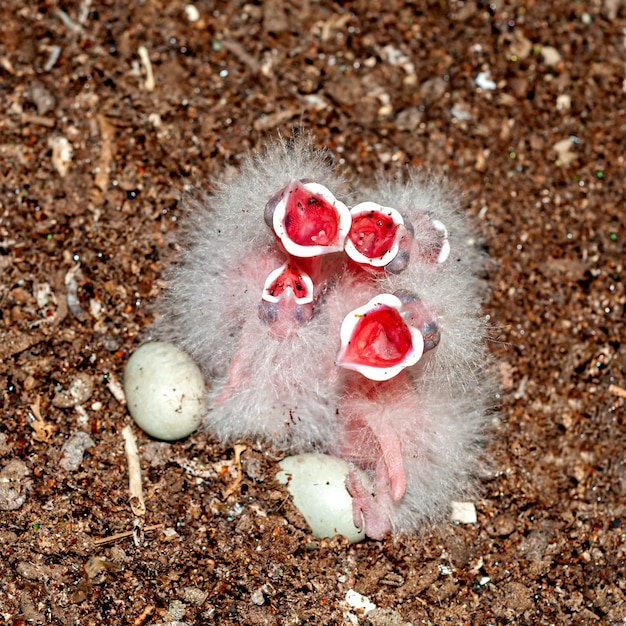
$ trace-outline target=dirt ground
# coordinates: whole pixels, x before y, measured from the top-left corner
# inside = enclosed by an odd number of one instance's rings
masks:
[[[526,2],[355,0],[350,2],[122,0],[4,0],[0,9],[0,393],[0,622],[10,624],[419,624],[626,624],[625,301],[626,4],[621,0]],[[178,199],[186,182],[205,185],[236,170],[242,155],[296,126],[311,130],[318,146],[328,146],[343,169],[356,179],[419,165],[448,175],[464,192],[463,206],[476,220],[493,261],[484,311],[492,326],[489,350],[498,358],[502,390],[474,525],[445,523],[413,535],[349,545],[343,538],[316,540],[273,478],[278,454],[248,440],[241,486],[224,496],[237,474],[234,450],[200,433],[173,445],[154,442],[136,429],[148,512],[137,522],[130,506],[122,428],[131,422],[119,392],[125,364],[151,320],[151,306],[163,288],[162,272],[176,255],[175,237],[185,216]],[[345,602],[350,589],[364,595],[378,608],[367,614]]]

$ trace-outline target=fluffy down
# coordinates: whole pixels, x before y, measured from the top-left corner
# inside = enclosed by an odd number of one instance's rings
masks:
[[[175,342],[198,362],[212,386],[206,425],[226,442],[245,437],[262,438],[290,451],[320,450],[342,457],[368,474],[372,482],[364,486],[354,471],[346,479],[353,500],[354,521],[377,540],[389,532],[405,532],[442,515],[451,501],[471,491],[488,420],[491,391],[484,348],[485,326],[479,317],[484,263],[464,215],[458,210],[456,196],[440,181],[412,172],[405,181],[379,181],[375,189],[357,190],[354,202],[342,192],[343,182],[329,166],[326,153],[314,151],[305,139],[275,143],[257,158],[246,160],[237,179],[188,203],[191,221],[183,258],[169,273],[170,288],[162,303],[162,315],[152,331],[157,338]],[[291,260],[268,226],[278,193],[295,181],[312,181],[325,187],[348,207],[368,201],[395,209],[406,222],[397,259],[384,267],[363,267],[340,251],[296,265],[314,277],[314,301],[301,307],[288,298],[276,305],[260,300],[268,274]],[[380,294],[397,294],[407,305],[413,325],[424,334],[424,354],[418,362],[390,380],[377,381],[338,367],[339,331],[345,316]]]
[[[298,450],[311,449],[327,441],[334,428],[339,400],[334,362],[337,343],[329,328],[328,314],[322,306],[314,305],[314,315],[304,324],[295,319],[279,319],[277,323],[288,327],[289,333],[263,318],[259,311],[265,280],[272,271],[280,267],[288,259],[263,219],[265,205],[275,194],[293,180],[312,179],[337,193],[343,181],[331,170],[327,153],[312,150],[307,141],[272,144],[265,153],[245,162],[236,180],[219,186],[215,194],[188,196],[189,223],[184,256],[168,275],[170,287],[161,307],[163,315],[153,330],[154,336],[177,343],[198,363],[212,386],[206,425],[220,438],[228,442],[246,436],[265,438],[282,448]],[[321,302],[326,285],[322,277],[317,284],[316,299]],[[338,253],[323,261],[325,267],[342,262]]]

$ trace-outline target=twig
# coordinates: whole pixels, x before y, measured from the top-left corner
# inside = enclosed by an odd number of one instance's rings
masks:
[[[84,0],[81,4],[80,9],[78,15],[78,23],[82,25],[85,23],[89,15],[90,10],[91,6],[92,0]]]
[[[113,159],[113,139],[115,135],[115,131],[113,127],[109,122],[104,114],[98,113],[97,120],[99,125],[101,138],[101,145],[100,160],[95,178],[95,185],[103,192],[107,190],[112,159]]]
[[[262,70],[261,64],[251,55],[247,52],[241,44],[236,41],[228,39],[224,39],[222,42],[223,46],[235,56],[239,60],[250,68],[254,73],[260,73]]]
[[[238,488],[242,481],[242,477],[241,454],[248,448],[244,445],[240,444],[236,444],[234,447],[234,461],[237,471],[237,476],[231,486],[223,490],[222,493],[223,498],[225,499],[234,493]]]
[[[49,118],[44,116],[28,114],[22,114],[22,122],[26,124],[31,123],[47,127],[48,128],[53,128],[57,121],[53,118]]]
[[[124,391],[122,387],[117,378],[113,372],[109,372],[107,380],[107,387],[115,399],[121,404],[126,404],[126,400]]]
[[[134,435],[130,426],[126,426],[122,431],[122,436],[125,442],[125,451],[128,467],[129,482],[130,504],[132,510],[135,516],[140,517],[145,515],[146,509],[142,488],[141,471],[137,447]]]
[[[151,63],[148,51],[145,46],[139,46],[138,50],[138,54],[143,65],[146,73],[146,78],[144,86],[147,91],[153,91],[155,87],[155,82]]]
[[[68,14],[61,10],[57,10],[56,14],[63,23],[66,28],[71,31],[78,33],[82,33],[83,31],[82,27],[71,19],[71,18]]]
[[[131,530],[129,531],[123,531],[107,537],[98,538],[93,540],[94,545],[102,545],[114,542],[120,539],[123,539],[128,537],[132,537],[136,530]],[[144,527],[143,531],[148,532],[159,529],[164,527],[163,523],[153,525]]]
[[[613,384],[612,383],[609,387],[609,392],[619,396],[626,399],[626,389],[623,388]]]
[[[60,56],[62,50],[60,46],[55,45],[50,48],[50,53],[48,58],[46,62],[43,67],[44,72],[50,72],[58,60]]]

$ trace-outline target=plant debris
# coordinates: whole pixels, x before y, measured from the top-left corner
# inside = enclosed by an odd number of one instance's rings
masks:
[[[0,471],[15,468],[0,478],[1,622],[9,624],[155,624],[180,621],[199,624],[623,624],[626,611],[624,438],[626,339],[626,231],[623,109],[626,9],[623,2],[380,2],[193,2],[174,0],[46,3],[5,0],[0,11],[0,303]],[[144,338],[165,280],[164,270],[179,257],[175,242],[186,218],[179,199],[186,185],[209,189],[239,170],[243,158],[279,135],[290,137],[294,126],[310,130],[318,147],[326,146],[347,177],[369,183],[381,170],[388,179],[420,165],[448,178],[464,195],[465,209],[479,222],[476,237],[493,261],[485,278],[491,350],[503,379],[492,435],[475,496],[476,524],[443,523],[410,535],[350,545],[344,538],[315,539],[274,476],[281,453],[255,440],[247,441],[240,475],[230,449],[203,431],[149,456],[153,440],[136,433],[146,511],[138,528],[128,500],[128,470],[120,431],[131,423],[120,382],[128,358]],[[95,442],[72,472],[59,467],[62,445],[79,430]],[[52,402],[80,373],[90,377],[92,395],[67,409]],[[351,589],[377,608],[367,613],[345,603]],[[89,579],[83,567],[94,557],[114,566]],[[486,90],[475,85],[478,75],[487,77]],[[241,478],[226,500],[221,494]],[[138,55],[144,46],[150,64]]]

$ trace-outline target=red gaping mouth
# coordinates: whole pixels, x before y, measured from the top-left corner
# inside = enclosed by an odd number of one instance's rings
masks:
[[[265,281],[262,298],[269,302],[278,302],[283,299],[287,293],[291,292],[297,304],[307,304],[313,302],[313,296],[314,286],[311,278],[294,263],[287,261],[279,268],[271,272]]]
[[[405,368],[415,364],[422,356],[424,349],[424,340],[419,330],[408,325],[402,316],[402,302],[396,296],[389,294],[381,294],[347,315],[342,324],[340,333],[341,348],[337,361],[339,366],[359,372],[370,379],[380,381],[392,378]]]
[[[281,193],[280,199],[275,206],[272,217],[272,229],[281,242],[287,253],[295,257],[306,258],[343,250],[345,240],[350,229],[351,219],[350,213],[345,204],[336,199],[327,188],[317,183],[309,182],[303,183],[294,179]]]
[[[398,253],[401,238],[404,231],[404,219],[398,211],[389,207],[385,207],[373,202],[364,202],[351,208],[352,224],[345,246],[345,251],[351,259],[360,264],[375,267],[383,267],[392,261]]]

